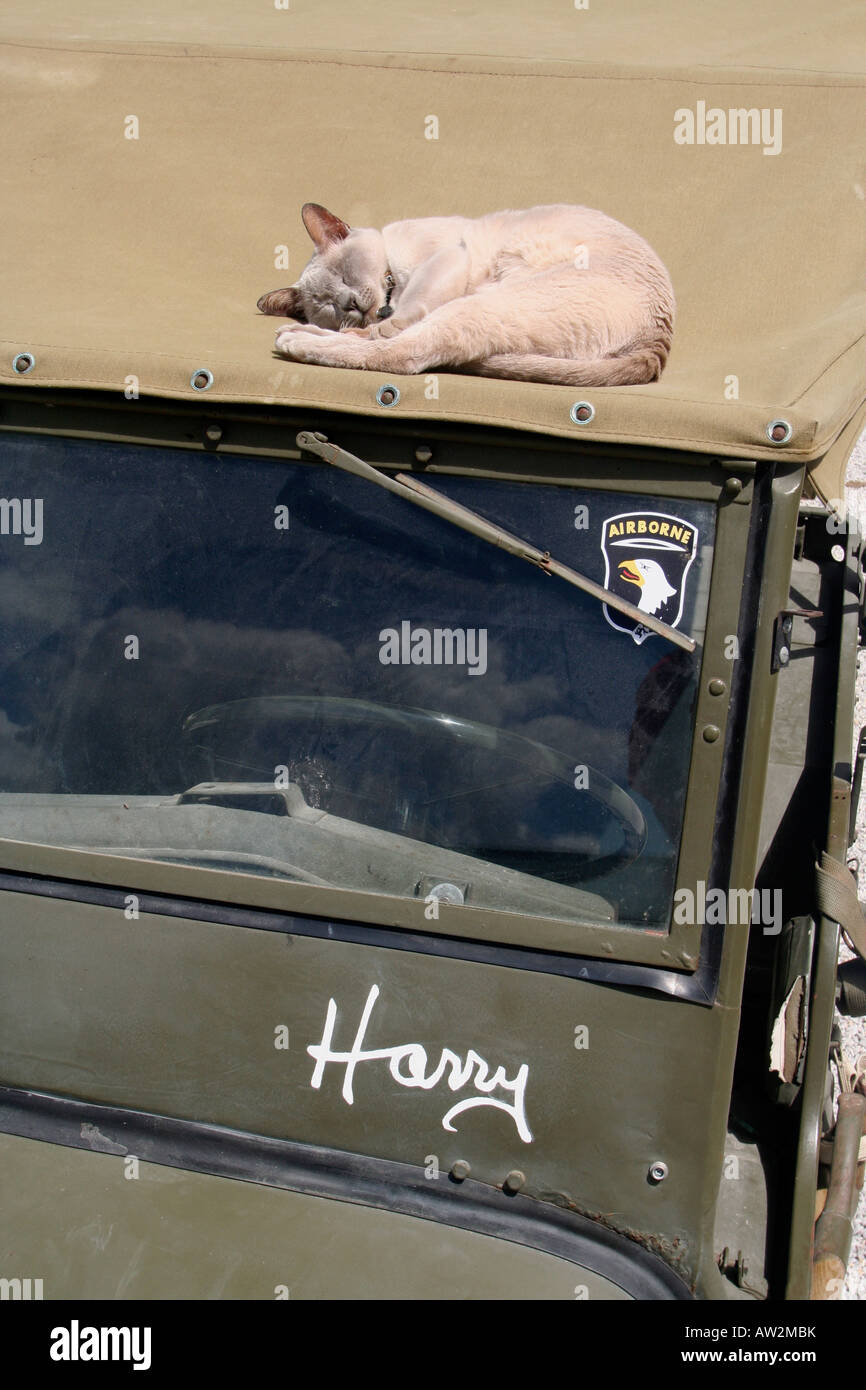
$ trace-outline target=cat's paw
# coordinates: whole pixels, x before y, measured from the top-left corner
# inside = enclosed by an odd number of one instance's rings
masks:
[[[356,338],[349,338],[346,333],[303,331],[277,335],[275,350],[293,361],[324,366],[364,367],[369,349],[367,343]]]
[[[367,331],[370,338],[375,340],[388,339],[398,335],[408,326],[406,322],[392,316],[371,325]]]
[[[277,337],[282,333],[296,333],[300,332],[316,336],[319,335],[331,337],[335,335],[336,331],[313,325],[300,321],[291,321],[283,326],[277,333]]]
[[[359,337],[371,341],[391,338],[403,331],[408,325],[404,320],[395,322],[392,317],[385,320],[375,322],[363,327],[349,327],[339,330],[342,336]]]
[[[318,336],[333,337],[338,336],[333,331],[298,322],[293,322],[282,327],[275,335],[275,351],[288,355],[287,346],[293,339],[302,334],[308,337],[314,337]]]

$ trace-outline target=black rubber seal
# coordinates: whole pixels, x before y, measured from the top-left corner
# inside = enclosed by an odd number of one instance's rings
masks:
[[[259,1184],[405,1214],[488,1235],[561,1258],[611,1281],[636,1300],[690,1300],[694,1296],[668,1264],[637,1243],[587,1218],[544,1201],[520,1195],[513,1196],[469,1178],[458,1184],[443,1173],[438,1180],[426,1180],[422,1170],[407,1164],[231,1130],[227,1128],[0,1086],[0,1132],[76,1149],[120,1155],[130,1153],[145,1162]]]

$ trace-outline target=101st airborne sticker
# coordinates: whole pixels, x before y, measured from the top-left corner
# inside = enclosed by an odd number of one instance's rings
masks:
[[[640,609],[673,627],[677,626],[682,616],[687,575],[696,554],[698,538],[697,528],[681,518],[662,513],[637,511],[606,518],[602,526],[601,547],[605,561],[605,587],[635,604]],[[650,629],[605,605],[604,614],[610,626],[631,634],[636,644],[640,644],[653,635]]]

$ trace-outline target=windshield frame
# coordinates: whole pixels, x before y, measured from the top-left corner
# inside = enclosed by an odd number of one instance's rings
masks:
[[[607,490],[618,494],[651,490],[661,500],[691,499],[717,502],[715,549],[691,747],[683,826],[676,872],[676,891],[710,879],[716,851],[714,832],[726,743],[725,726],[733,664],[724,654],[726,638],[738,632],[752,508],[754,464],[743,463],[739,493],[724,490],[732,467],[710,457],[678,455],[668,450],[650,452],[654,472],[648,475],[647,454],[636,448],[616,449],[456,426],[424,432],[436,445],[436,471],[454,475]],[[539,951],[661,967],[666,971],[695,972],[701,963],[704,930],[671,921],[668,931],[591,920],[565,920],[497,909],[440,902],[436,919],[426,917],[424,900],[267,878],[255,874],[0,838],[0,870],[303,915]],[[217,448],[212,416],[162,403],[130,404],[130,412],[99,409],[92,399],[62,401],[62,409],[44,410],[34,391],[21,393],[4,415],[3,430],[202,450]],[[294,426],[331,429],[331,436],[378,467],[408,469],[419,437],[417,425],[336,418],[261,419],[261,412],[238,411],[224,452],[326,469],[327,464],[306,459],[294,445]],[[724,682],[727,698],[720,699],[710,691],[710,682]]]

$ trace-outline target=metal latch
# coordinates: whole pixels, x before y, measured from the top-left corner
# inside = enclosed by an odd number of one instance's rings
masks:
[[[771,672],[777,672],[789,663],[791,654],[791,639],[794,617],[800,617],[811,619],[824,617],[823,610],[803,609],[790,609],[781,611],[774,622],[773,645],[771,663]]]

